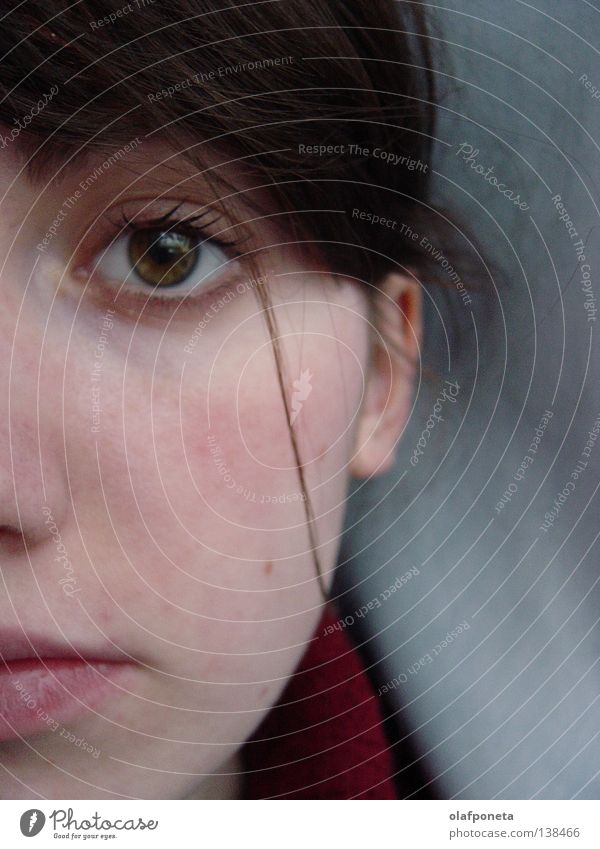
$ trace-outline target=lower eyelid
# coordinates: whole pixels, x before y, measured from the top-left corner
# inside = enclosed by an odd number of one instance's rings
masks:
[[[200,315],[209,308],[212,303],[229,292],[235,291],[235,287],[242,279],[238,269],[236,274],[228,275],[228,279],[219,284],[200,291],[196,294],[182,292],[181,296],[167,296],[138,289],[124,285],[119,281],[115,281],[116,285],[112,285],[105,279],[101,282],[89,278],[92,287],[108,297],[102,299],[123,313],[138,318],[143,315],[182,313],[188,314],[191,309]],[[111,290],[115,295],[110,297]],[[91,277],[97,277],[97,272]]]
[[[170,309],[193,309],[197,311],[201,311],[202,306],[205,302],[214,300],[232,289],[232,282],[226,282],[195,295],[189,294],[178,297],[176,296],[152,295],[143,303],[147,304],[146,309],[151,309],[154,305]]]

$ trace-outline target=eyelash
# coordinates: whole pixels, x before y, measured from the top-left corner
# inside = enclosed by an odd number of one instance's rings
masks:
[[[121,210],[121,224],[112,223],[116,230],[116,236],[126,231],[133,232],[145,229],[163,228],[167,231],[173,229],[177,230],[181,229],[185,232],[201,237],[203,241],[210,241],[224,249],[233,249],[240,243],[240,239],[229,241],[210,236],[207,228],[219,220],[220,216],[210,209],[206,209],[196,215],[185,216],[180,218],[172,216],[184,203],[180,202],[164,215],[156,218],[134,222]],[[211,213],[215,215],[212,220],[202,225],[194,224],[195,221],[202,220]]]

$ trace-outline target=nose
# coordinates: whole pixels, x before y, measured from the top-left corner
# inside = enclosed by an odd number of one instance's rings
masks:
[[[24,310],[15,311],[3,285],[4,281],[0,281],[0,556],[16,552],[24,547],[47,543],[50,537],[47,522],[49,510],[58,526],[66,517],[67,495],[66,479],[60,462],[62,441],[60,437],[61,407],[59,393],[55,387],[46,386],[40,381],[43,344],[43,325]]]
[[[54,458],[45,457],[38,439],[34,422],[13,421],[10,416],[3,415],[0,436],[0,553],[15,553],[22,548],[48,542],[49,534],[47,526],[49,514],[58,525],[64,518],[65,498],[63,488],[58,486],[59,480],[55,467]]]

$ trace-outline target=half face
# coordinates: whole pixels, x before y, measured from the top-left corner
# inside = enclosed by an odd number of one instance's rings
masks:
[[[363,402],[369,333],[366,294],[356,283],[334,277],[309,252],[289,241],[290,216],[283,216],[233,168],[224,168],[230,186],[216,197],[207,179],[181,155],[145,144],[87,157],[34,185],[23,172],[16,141],[0,162],[0,346],[1,431],[0,436],[0,706],[0,795],[4,798],[182,797],[215,770],[244,742],[283,689],[320,617],[322,601],[307,522],[306,492],[312,503],[317,554],[327,584],[335,562],[347,484]],[[305,490],[298,475],[298,458],[304,466]]]

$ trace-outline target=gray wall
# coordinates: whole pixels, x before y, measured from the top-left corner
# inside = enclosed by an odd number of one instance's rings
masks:
[[[600,10],[585,0],[501,0],[441,0],[434,15],[449,60],[439,78],[443,88],[433,186],[453,221],[466,223],[483,247],[488,265],[477,268],[470,304],[465,305],[452,279],[446,292],[432,289],[427,305],[424,363],[435,375],[422,374],[413,411],[393,472],[378,480],[353,485],[337,587],[343,609],[357,624],[348,628],[379,661],[372,670],[381,686],[387,684],[399,728],[414,748],[431,782],[426,790],[446,798],[598,798],[600,794],[600,571],[599,521],[600,441],[592,431],[600,413],[599,323],[585,301],[600,308],[598,187],[600,102],[580,78],[584,73],[600,92]],[[476,160],[516,193],[529,209],[519,209],[456,153],[463,142],[479,151]],[[413,454],[446,380],[459,381],[458,399],[441,401],[421,455]],[[575,244],[580,238],[591,273],[591,294],[585,295]],[[464,237],[456,270],[466,282],[473,251]],[[569,233],[551,197],[560,194],[578,236]],[[552,413],[535,452],[528,451],[546,409]],[[588,463],[575,481],[572,474],[582,456]],[[544,517],[554,506],[557,515],[544,531]],[[428,239],[444,253],[433,226]],[[354,612],[372,599],[371,609],[362,617]],[[511,485],[502,510],[496,506]]]

